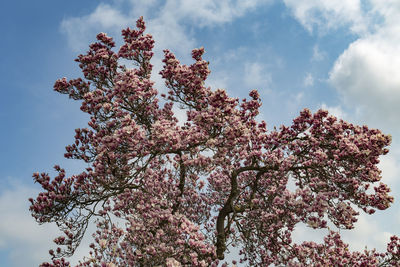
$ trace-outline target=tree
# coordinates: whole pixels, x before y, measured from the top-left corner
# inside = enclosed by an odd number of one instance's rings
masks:
[[[342,242],[338,233],[331,231],[322,245],[310,242],[295,245],[290,237],[296,225],[302,222],[313,228],[327,228],[328,220],[340,229],[352,229],[357,218],[356,206],[368,214],[388,208],[393,200],[385,183],[368,188],[380,180],[379,157],[387,153],[392,138],[378,130],[353,125],[329,115],[327,111],[320,110],[313,114],[305,108],[289,127],[284,126],[268,131],[265,122],[256,120],[261,102],[257,90],[250,91],[249,100],[229,97],[224,89],[213,90],[203,85],[209,73],[208,64],[202,57],[204,48],[194,49],[192,53],[193,65],[182,65],[169,50],[165,50],[164,67],[161,74],[169,91],[168,95],[162,94],[163,106],[151,80],[153,39],[145,31],[145,22],[139,18],[136,30],[128,28],[122,31],[124,42],[118,52],[112,51],[115,45],[112,38],[103,33],[97,35],[98,42],[91,44],[87,54],[78,56],[77,60],[85,78],[56,80],[54,90],[82,102],[81,110],[90,115],[89,128],[76,129],[75,143],[66,147],[65,157],[85,161],[89,167],[80,174],[67,177],[64,169],[56,165],[57,176],[52,179],[45,173],[35,173],[33,177],[44,189],[35,200],[31,198],[30,212],[39,223],[55,222],[64,234],[53,241],[60,247],[49,251],[54,260],[41,266],[69,266],[63,257],[72,255],[85,233],[89,223],[95,221],[97,225],[91,255],[80,262],[80,266],[215,266],[223,259],[230,245],[240,248],[241,261],[253,266],[281,265],[288,266],[400,266],[400,240],[393,235],[385,253],[374,251],[350,252],[347,245]],[[187,121],[180,125],[173,112],[174,103],[186,111]],[[289,191],[288,182],[293,181],[296,188]],[[130,68],[122,63],[131,61],[136,67]]]

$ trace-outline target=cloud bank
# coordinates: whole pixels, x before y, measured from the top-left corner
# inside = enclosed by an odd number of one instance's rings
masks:
[[[343,99],[344,104],[348,107],[357,107],[360,119],[378,127],[385,127],[391,130],[400,132],[398,115],[400,111],[400,77],[399,73],[400,67],[400,49],[399,45],[400,35],[400,2],[393,0],[385,1],[373,0],[369,1],[351,0],[347,1],[335,0],[323,1],[311,0],[284,0],[285,4],[290,8],[294,17],[311,33],[315,30],[321,34],[326,34],[341,28],[348,29],[350,33],[358,37],[336,60],[329,74],[329,82],[337,91]],[[383,122],[381,118],[386,118]]]

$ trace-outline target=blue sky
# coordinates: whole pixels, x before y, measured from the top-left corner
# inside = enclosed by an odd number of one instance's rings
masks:
[[[78,65],[72,60],[80,53],[84,53],[98,32],[106,32],[120,42],[120,31],[123,27],[132,26],[138,17],[143,15],[156,42],[156,51],[153,62],[156,74],[161,68],[162,49],[168,48],[173,51],[182,62],[190,63],[190,50],[204,45],[212,73],[207,83],[213,88],[225,88],[231,96],[244,98],[252,88],[259,89],[263,102],[260,119],[266,120],[270,128],[275,125],[288,124],[305,107],[315,111],[321,107],[346,120],[380,129],[394,137],[391,152],[380,160],[383,173],[383,181],[391,186],[396,202],[386,211],[377,213],[372,216],[361,215],[354,231],[342,231],[344,240],[354,249],[362,249],[365,245],[383,250],[391,234],[399,235],[400,213],[399,161],[400,149],[400,49],[398,45],[400,40],[400,2],[396,0],[343,1],[339,0],[290,0],[198,1],[192,0],[152,1],[126,0],[94,1],[49,1],[2,1],[0,5],[0,25],[2,34],[0,64],[1,91],[0,106],[1,133],[0,192],[0,266],[35,266],[47,259],[47,252],[58,230],[52,225],[38,226],[29,215],[27,198],[37,195],[39,188],[32,183],[32,172],[51,172],[53,164],[60,164],[71,174],[79,172],[83,164],[63,159],[64,147],[73,142],[74,129],[86,126],[87,118],[79,109],[79,104],[52,90],[54,81],[61,77],[74,78],[80,76]],[[324,231],[311,231],[301,226],[296,231],[296,240],[321,240]],[[89,236],[71,261],[75,262],[88,252],[84,245],[90,242]],[[153,75],[157,88],[164,91],[162,81],[158,75]]]

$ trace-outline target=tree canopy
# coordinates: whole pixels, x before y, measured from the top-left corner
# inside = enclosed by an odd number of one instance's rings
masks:
[[[254,266],[400,266],[400,239],[394,235],[391,239],[386,252],[367,251],[351,252],[336,231],[330,231],[321,245],[310,241],[298,245],[291,240],[296,224],[304,223],[313,228],[327,228],[329,221],[340,229],[352,229],[360,210],[370,214],[388,208],[393,201],[388,186],[380,182],[379,157],[387,153],[391,137],[376,129],[351,124],[330,115],[324,109],[313,113],[307,109],[302,110],[290,126],[267,130],[266,122],[256,120],[262,103],[257,90],[250,91],[248,100],[229,97],[225,90],[206,87],[205,82],[210,72],[207,61],[202,58],[205,49],[201,48],[192,50],[193,65],[183,65],[169,50],[164,50],[164,67],[160,73],[169,92],[160,96],[151,79],[154,40],[151,35],[145,33],[145,21],[140,17],[135,29],[127,28],[121,32],[125,42],[116,53],[113,38],[103,33],[97,35],[97,42],[90,45],[89,51],[76,59],[83,73],[83,78],[57,80],[54,87],[56,91],[82,103],[81,110],[90,115],[89,128],[75,129],[75,143],[66,147],[65,157],[84,161],[89,166],[79,174],[68,177],[60,166],[53,167],[58,174],[53,179],[46,173],[35,173],[33,177],[44,189],[35,199],[30,198],[32,215],[40,224],[55,222],[64,234],[53,241],[59,246],[50,252],[53,258],[52,263],[43,263],[42,266],[70,266],[65,257],[72,255],[80,243],[90,223],[96,222],[97,226],[90,255],[82,260],[80,266],[213,266],[222,263],[231,245],[240,251],[237,261]],[[173,112],[174,104],[186,111],[187,120],[181,124]]]

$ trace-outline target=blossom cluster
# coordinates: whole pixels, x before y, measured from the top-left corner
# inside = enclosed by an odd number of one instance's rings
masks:
[[[68,80],[64,78],[57,80],[54,86],[56,91],[81,102],[81,110],[91,115],[87,128],[75,129],[75,142],[66,147],[65,157],[84,161],[88,166],[82,173],[68,177],[60,166],[55,166],[58,175],[52,179],[47,173],[34,173],[33,178],[44,190],[34,199],[30,198],[32,215],[40,223],[55,222],[64,234],[53,241],[59,246],[50,252],[53,261],[41,266],[69,266],[63,257],[72,255],[82,239],[89,224],[96,221],[97,227],[89,256],[80,262],[80,266],[216,266],[224,259],[230,245],[240,249],[240,262],[256,266],[400,266],[400,239],[393,235],[386,252],[380,253],[374,251],[350,252],[337,232],[330,232],[321,245],[311,242],[296,244],[292,241],[292,233],[297,223],[304,223],[313,228],[327,228],[330,220],[338,229],[352,229],[359,214],[356,207],[369,214],[388,208],[393,201],[388,186],[380,182],[379,157],[387,153],[392,138],[378,130],[341,121],[324,110],[313,113],[307,109],[303,109],[291,125],[268,131],[266,122],[256,120],[262,103],[258,92],[252,89],[247,100],[229,97],[225,90],[206,87],[205,82],[210,72],[207,61],[203,60],[204,48],[194,49],[192,55],[194,64],[182,65],[172,52],[164,50],[164,67],[160,74],[164,79],[168,93],[159,95],[151,78],[154,40],[145,31],[145,22],[140,18],[137,22],[137,29],[128,28],[122,31],[124,43],[116,53],[113,38],[103,33],[97,35],[98,42],[91,45],[87,54],[78,56],[77,61],[83,73],[83,78]],[[187,121],[180,125],[173,111],[174,104],[186,111]],[[123,64],[131,61],[135,67],[130,68]],[[294,181],[295,189],[288,187],[289,181]]]

